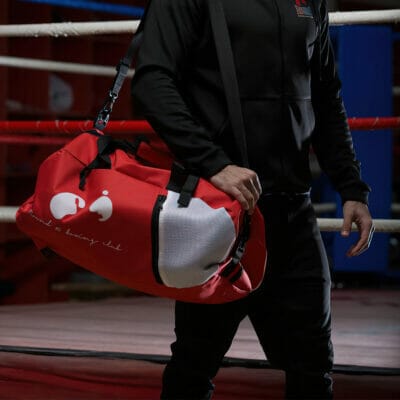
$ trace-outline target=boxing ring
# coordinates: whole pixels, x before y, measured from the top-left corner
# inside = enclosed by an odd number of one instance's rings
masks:
[[[69,301],[28,305],[0,305],[0,399],[11,399],[127,399],[149,400],[158,398],[163,365],[170,356],[169,346],[173,339],[173,301],[154,298],[121,289],[119,293],[125,296],[92,301]],[[400,293],[396,290],[359,289],[355,290],[343,289],[332,293],[335,358],[336,399],[379,399],[400,398],[400,327],[398,320],[400,305]],[[217,389],[215,400],[281,398],[283,379],[281,372],[270,369],[248,320],[244,320],[216,381]],[[0,120],[0,146],[35,146],[53,148],[61,147],[79,133],[92,128],[92,120],[39,120]],[[139,23],[134,20],[95,22],[16,25],[0,25],[0,37],[34,38],[39,37],[68,38],[95,35],[133,34]],[[114,67],[0,55],[0,67],[37,70],[109,77],[114,76]],[[388,24],[400,22],[400,10],[330,13],[331,25],[373,24]],[[400,117],[372,116],[367,118],[348,118],[351,129],[367,133],[380,129],[400,130]],[[138,134],[155,135],[147,121],[131,120],[111,120],[106,128],[105,133],[131,138]],[[386,219],[374,218],[375,235],[400,233],[400,219]],[[16,205],[1,205],[0,210],[0,227],[15,223]],[[318,218],[319,227],[325,232],[339,232],[343,221],[339,218]],[[337,203],[314,204],[317,212],[328,213],[336,210]],[[24,257],[39,257],[33,249],[12,259],[16,264]],[[400,204],[392,203],[392,211],[395,215],[400,209]]]

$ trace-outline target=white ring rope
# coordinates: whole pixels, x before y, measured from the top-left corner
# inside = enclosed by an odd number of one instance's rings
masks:
[[[0,207],[0,223],[14,223],[16,220],[16,214],[18,207],[7,206],[4,206]]]
[[[138,20],[128,20],[124,21],[113,21],[91,22],[75,22],[36,24],[18,24],[0,25],[0,36],[17,37],[40,37],[44,36],[59,37],[74,37],[88,35],[113,34],[129,33],[131,34],[136,32],[139,22]]]
[[[6,56],[0,56],[0,66],[47,71],[89,75],[110,77],[114,77],[116,73],[115,67],[107,66],[101,66],[89,64],[84,64],[68,62],[62,62],[49,60]],[[393,86],[393,96],[400,96],[400,86]],[[130,69],[127,75],[129,77],[133,77],[134,73],[134,69]]]
[[[398,233],[400,232],[400,220],[375,219],[374,222],[375,232]],[[343,219],[318,218],[317,220],[321,231],[340,231],[343,223]],[[0,208],[0,223],[14,223],[16,219],[15,217],[18,207],[4,206]],[[354,223],[351,230],[357,231],[357,227]]]
[[[136,32],[139,22],[138,20],[127,20],[123,21],[82,22],[51,23],[41,24],[16,24],[0,25],[0,36],[11,37],[38,37],[43,36],[62,37],[90,35],[132,33]],[[362,11],[340,12],[334,12],[329,14],[330,22],[331,25],[368,24],[391,23],[396,23],[400,22],[400,9],[393,9],[391,10],[376,10]]]
[[[390,10],[379,10],[361,11],[339,12],[335,12],[329,13],[329,17],[330,25],[341,25],[364,24],[396,23],[400,22],[400,9],[392,9]]]
[[[394,219],[392,220],[388,219],[374,219],[373,222],[375,228],[375,232],[386,233],[400,233],[400,219]],[[336,231],[340,231],[343,223],[343,219],[317,218],[318,224],[321,231],[331,232]],[[352,231],[357,231],[357,227],[353,222],[352,227]]]
[[[326,213],[336,212],[337,208],[337,207],[336,203],[314,203],[313,205],[315,210],[317,214]],[[400,213],[400,203],[392,203],[391,208],[391,212],[394,213]]]
[[[95,65],[65,62],[59,62],[55,61],[16,57],[6,56],[0,56],[0,66],[4,66],[28,69],[32,69],[50,71],[82,74],[102,76],[114,77],[116,73],[115,67],[107,66],[99,66]],[[132,77],[135,71],[131,69],[128,73],[128,76]]]
[[[15,222],[15,214],[18,207],[6,206],[2,206],[4,207],[0,207],[0,222]],[[321,213],[330,212],[336,212],[336,203],[323,203],[319,204],[317,203],[313,205],[315,210],[317,214]],[[396,213],[400,213],[400,203],[392,204],[392,212]],[[326,221],[342,221],[339,219],[320,218],[318,221],[322,221],[323,226],[325,227]],[[399,232],[400,230],[400,220],[398,220],[399,226]],[[380,221],[387,221],[385,220],[377,220]],[[390,221],[392,220],[387,220]]]

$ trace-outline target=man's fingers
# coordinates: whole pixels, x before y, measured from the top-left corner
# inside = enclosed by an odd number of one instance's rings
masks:
[[[252,214],[261,195],[262,191],[261,185],[258,176],[254,171],[250,171],[250,173],[248,177],[249,178],[244,181],[245,188],[243,189],[243,193],[249,203],[250,208],[249,209],[249,214]]]
[[[211,183],[237,200],[241,205],[243,209],[248,210],[251,215],[261,194],[261,186],[257,174],[253,171],[249,169],[240,167],[233,165],[228,165],[222,170],[210,178]]]
[[[258,179],[256,174],[254,174],[254,176],[249,179],[244,181],[245,190],[246,189],[247,189],[251,195],[253,203],[255,204],[257,202],[261,194],[260,189],[261,189],[258,185]]]
[[[225,191],[228,194],[238,201],[243,209],[249,211],[250,215],[251,214],[255,206],[256,202],[252,193],[248,190],[244,184],[240,185],[226,188]]]
[[[373,224],[371,225],[373,226],[371,226],[369,234],[367,243],[368,247],[368,249],[370,245],[373,237],[374,231],[375,233],[375,228]]]
[[[357,256],[359,255],[368,249],[372,240],[373,234],[375,229],[373,225],[372,224],[366,227],[359,227],[360,231],[360,237],[358,241],[348,250],[347,255],[350,257]]]
[[[253,212],[258,198],[256,199],[253,193],[249,190],[248,191],[247,187],[243,184],[230,188],[229,194],[235,198],[240,204],[243,209],[249,212],[250,216]]]
[[[361,235],[358,241],[353,245],[352,245],[347,253],[348,256],[351,257],[355,256],[361,253],[361,251],[366,250],[367,240],[367,236],[365,235]]]
[[[252,184],[256,192],[258,198],[260,197],[262,193],[262,189],[260,181],[258,175],[255,173],[254,172],[252,179],[251,178]]]
[[[345,237],[349,236],[351,229],[351,223],[355,221],[359,232],[359,238],[357,242],[349,248],[346,254],[349,257],[357,256],[369,248],[373,236],[374,228],[372,219],[366,204],[356,201],[349,201],[344,202],[343,213],[344,220],[341,233]]]
[[[253,193],[256,200],[258,200],[262,193],[262,189],[260,181],[257,174],[254,172],[251,173],[250,180],[251,188],[249,188],[252,192]]]
[[[230,194],[240,203],[241,207],[245,210],[251,210],[252,206],[252,203],[250,199],[244,194],[244,190],[240,190],[240,189],[236,187],[232,188],[232,189]],[[250,193],[246,188],[245,192]]]
[[[239,188],[242,194],[245,198],[248,205],[249,206],[247,210],[251,213],[252,213],[258,200],[258,194],[253,191],[249,190],[247,186],[243,184]],[[253,189],[254,191],[254,186]]]

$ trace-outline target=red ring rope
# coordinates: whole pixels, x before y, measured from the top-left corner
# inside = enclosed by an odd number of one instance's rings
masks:
[[[64,121],[56,120],[50,121],[0,121],[0,134],[9,133],[19,134],[34,133],[59,134],[75,134],[92,129],[93,127],[93,121],[89,120],[75,121],[68,120]],[[136,120],[122,120],[120,121],[110,121],[107,126],[106,132],[111,133],[153,133],[154,131],[146,121]]]
[[[348,119],[349,125],[352,130],[370,130],[387,129],[400,128],[400,117],[385,117],[363,118],[358,118],[354,117]]]
[[[24,135],[0,135],[0,144],[11,144],[34,145],[63,145],[70,141],[70,139],[65,137],[66,138],[60,137],[51,137],[45,136],[39,137]]]
[[[0,121],[0,143],[15,144],[55,145],[64,145],[68,140],[68,138],[51,138],[47,136],[36,137],[27,135],[38,133],[53,134],[76,134],[93,128],[93,123],[91,120],[73,121],[48,120],[50,121]],[[390,129],[400,128],[400,117],[377,117],[373,118],[349,118],[348,120],[351,130],[367,130]],[[154,132],[150,125],[146,121],[140,120],[121,120],[119,121],[110,121],[105,132],[110,133],[128,134],[143,133],[150,134]]]

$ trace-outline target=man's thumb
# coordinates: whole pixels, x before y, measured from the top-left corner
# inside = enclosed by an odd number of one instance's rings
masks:
[[[343,223],[341,231],[341,235],[345,237],[349,236],[351,232],[352,222],[352,221],[351,217],[349,213],[346,213],[344,216]]]

